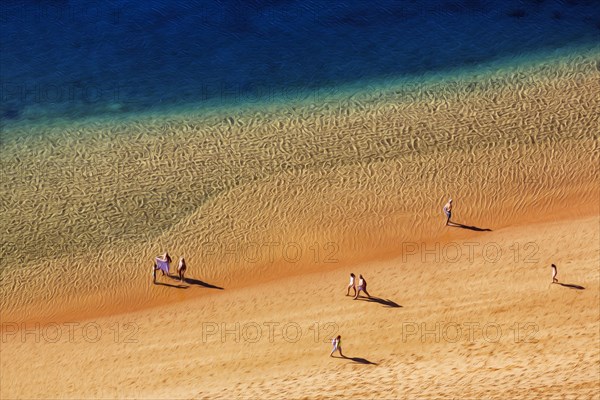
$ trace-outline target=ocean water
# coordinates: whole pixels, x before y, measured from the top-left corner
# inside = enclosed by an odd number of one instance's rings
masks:
[[[499,60],[521,59],[528,54],[537,54],[600,45],[600,2],[593,0],[462,0],[348,1],[340,2],[305,0],[136,1],[132,0],[114,1],[24,1],[4,0],[0,5],[0,115],[3,125],[22,121],[40,123],[52,118],[73,119],[98,115],[123,115],[193,104],[197,107],[288,98],[324,87],[333,87],[370,81],[411,77],[417,79],[426,73],[452,71],[475,67]]]

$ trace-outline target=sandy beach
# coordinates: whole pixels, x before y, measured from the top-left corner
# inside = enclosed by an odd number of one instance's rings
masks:
[[[0,398],[340,398],[598,398],[600,394],[600,207],[598,134],[600,102],[600,64],[598,53],[592,53],[415,87],[369,90],[316,102],[299,102],[227,112],[176,114],[119,121],[99,120],[15,128],[5,134],[0,152],[1,186],[0,214],[5,226],[0,254],[5,263],[0,279],[2,333]],[[151,282],[152,259],[166,250],[176,259],[183,255],[189,264],[186,283],[158,275],[158,286]],[[353,300],[345,294],[349,272],[365,275],[372,300]],[[346,358],[329,358],[331,337],[340,333]],[[453,221],[459,226],[445,227],[442,207],[450,196],[454,199]],[[559,284],[551,284],[550,263],[557,264]],[[34,131],[36,135],[22,135],[19,129]]]

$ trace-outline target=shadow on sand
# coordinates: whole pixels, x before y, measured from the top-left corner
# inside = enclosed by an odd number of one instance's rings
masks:
[[[200,286],[211,289],[224,290],[224,288],[204,282],[200,280],[192,278],[184,277],[184,282],[188,284],[189,285],[195,285]],[[180,282],[179,276],[174,274],[169,274],[169,278]]]
[[[184,278],[184,281],[188,284],[192,285],[196,285],[211,289],[224,290],[224,288],[204,282],[200,280],[192,278]]]
[[[465,229],[482,232],[485,231],[493,231],[490,229],[486,228],[482,228],[474,226],[470,226],[450,221],[448,224],[448,226],[452,227],[456,227],[460,228]]]
[[[381,304],[386,307],[391,308],[401,308],[402,306],[393,301],[392,300],[379,298],[380,297],[371,296],[370,298],[360,297],[356,300],[360,300],[364,301],[377,303]]]
[[[176,285],[168,283],[157,281],[153,283],[156,285],[160,285],[174,288],[181,289],[187,289],[188,287],[189,286],[178,284],[180,285]]]
[[[558,284],[564,287],[566,287],[578,290],[583,290],[586,288],[584,287],[579,285],[571,284],[562,283],[558,282]]]
[[[339,357],[333,356],[335,358],[340,358],[352,361],[356,363],[367,365],[379,365],[364,358],[358,357],[351,357],[343,356]]]

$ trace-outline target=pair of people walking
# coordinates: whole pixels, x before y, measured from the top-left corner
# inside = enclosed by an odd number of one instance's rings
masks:
[[[369,298],[371,297],[367,290],[367,283],[363,276],[359,275],[358,289],[356,286],[354,273],[350,273],[350,280],[349,284],[347,288],[347,293],[346,297],[350,295],[350,289],[354,289],[354,300],[356,300],[359,296],[361,291],[365,293]]]
[[[153,275],[153,283],[156,284],[156,271],[161,270],[163,276],[165,275],[170,276],[170,265],[172,260],[168,252],[166,252],[159,256],[155,257],[152,271]],[[177,269],[177,273],[181,282],[184,282],[184,277],[187,267],[184,257],[182,256],[179,260]]]

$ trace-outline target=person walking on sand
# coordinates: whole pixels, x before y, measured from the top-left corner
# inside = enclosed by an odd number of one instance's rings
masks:
[[[351,273],[350,276],[350,280],[349,284],[347,288],[347,295],[345,296],[349,296],[349,292],[351,288],[354,290],[354,297],[357,293],[355,281],[355,277],[354,273]]]
[[[362,275],[359,275],[359,282],[358,289],[354,298],[355,301],[359,296],[360,292],[362,291],[366,294],[368,298],[372,298],[371,297],[367,290],[367,283],[365,279],[364,279]]]
[[[180,257],[177,270],[181,282],[185,281],[184,280],[184,275],[187,268],[185,261],[183,256],[181,257]]]
[[[332,340],[332,344],[333,348],[330,354],[330,357],[333,357],[333,354],[337,351],[339,351],[340,356],[343,357],[341,345],[341,335],[338,335],[337,337]]]
[[[552,283],[558,283],[557,274],[557,266],[555,264],[551,264],[552,274]]]
[[[169,256],[168,252],[163,253],[165,254],[155,257],[155,264],[156,268],[161,270],[163,276],[164,276],[166,271],[166,275],[170,275],[170,265],[172,261],[171,257]]]
[[[155,261],[152,267],[152,270],[153,284],[156,284],[156,272],[158,268],[158,267]]]
[[[452,204],[453,200],[450,198],[446,204],[444,205],[443,210],[447,218],[446,225],[449,225],[451,217],[452,211]]]

